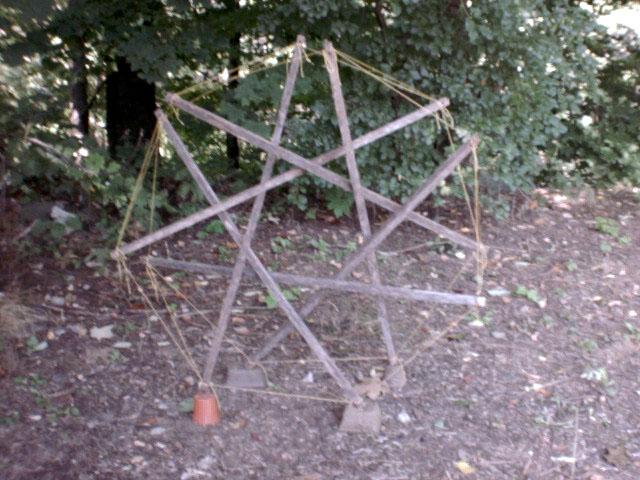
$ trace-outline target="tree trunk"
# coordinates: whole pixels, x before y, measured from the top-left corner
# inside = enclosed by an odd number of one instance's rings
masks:
[[[236,170],[240,168],[240,146],[237,138],[230,134],[226,134],[226,147],[229,169]],[[234,70],[240,66],[240,45],[241,35],[239,32],[234,34],[232,38],[229,53],[229,69],[233,71],[232,75],[238,75]],[[238,0],[225,0],[225,5],[228,10],[233,11],[237,11],[240,7]],[[229,82],[228,87],[231,91],[235,89],[239,83],[236,79]]]
[[[107,101],[107,133],[110,153],[112,157],[116,157],[118,148],[128,144],[139,145],[142,141],[150,139],[154,129],[156,121],[154,111],[156,107],[155,96],[155,85],[141,78],[136,72],[132,71],[131,66],[124,57],[117,57],[117,70],[109,74],[106,81]]]
[[[83,136],[89,134],[89,109],[87,89],[87,76],[85,63],[86,57],[86,53],[83,38],[79,38],[74,42],[72,56],[72,76],[71,91],[72,113],[71,121],[79,133]]]

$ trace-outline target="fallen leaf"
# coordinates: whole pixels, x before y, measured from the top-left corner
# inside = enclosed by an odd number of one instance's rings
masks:
[[[193,400],[192,398],[188,398],[181,401],[178,405],[178,411],[182,413],[191,413],[193,410]]]
[[[248,424],[248,420],[244,418],[242,418],[237,421],[230,424],[230,427],[233,429],[238,429],[243,428]]]
[[[510,291],[502,287],[496,287],[496,288],[488,290],[487,292],[489,296],[496,297],[498,297],[510,295]]]
[[[403,411],[399,413],[397,417],[399,421],[403,424],[407,424],[411,422],[411,418],[409,414],[407,412]]]
[[[389,388],[387,384],[381,378],[377,377],[373,377],[365,379],[354,387],[357,392],[361,395],[366,396],[371,399],[374,400],[378,398],[384,394],[389,392]]]
[[[607,447],[603,455],[604,460],[608,463],[614,466],[618,467],[622,467],[628,464],[630,460],[627,450],[623,444],[613,447]]]
[[[113,338],[114,334],[112,330],[115,325],[112,324],[101,327],[92,327],[90,331],[90,337],[99,340]]]
[[[158,418],[154,417],[145,417],[136,425],[144,427],[149,427],[154,426],[158,424]]]
[[[419,260],[425,263],[428,263],[430,259],[428,255],[427,254],[419,253],[418,255],[417,253],[418,260]]]
[[[454,463],[455,467],[462,473],[465,475],[469,475],[475,473],[476,469],[470,465],[470,464],[465,461],[459,461]]]

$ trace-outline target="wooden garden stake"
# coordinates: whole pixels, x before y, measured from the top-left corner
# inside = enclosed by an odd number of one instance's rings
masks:
[[[486,301],[484,297],[462,294],[381,285],[377,286],[365,283],[332,278],[314,277],[288,273],[270,271],[271,276],[277,281],[284,284],[368,295],[374,297],[384,296],[390,298],[409,300],[420,302],[477,306],[484,306]],[[220,274],[226,276],[232,276],[233,268],[228,266],[156,257],[149,256],[146,260],[154,267],[171,269],[194,273],[210,274]],[[243,273],[243,278],[255,278],[255,274],[245,269]]]
[[[246,264],[247,254],[257,227],[264,203],[266,191],[255,197],[247,228],[241,242],[239,251],[231,277],[231,280],[224,298],[212,344],[207,356],[203,377],[205,383],[210,383],[215,366],[231,314],[231,310],[235,301]],[[301,60],[304,37],[299,36],[291,65],[288,72],[283,94],[276,119],[276,124],[271,141],[276,144],[280,142]],[[261,184],[269,180],[272,174],[276,158],[273,154],[269,154],[262,172]]]
[[[329,76],[334,104],[345,154],[348,171],[351,182],[360,227],[365,240],[370,239],[372,232],[363,194],[362,187],[351,136],[338,68],[336,54],[331,42],[325,41],[324,46],[325,62]],[[381,328],[384,343],[386,348],[390,363],[394,364],[398,361],[388,319],[386,304],[383,298],[378,298],[378,318]],[[374,251],[366,258],[373,285],[377,287],[381,285],[375,253]]]

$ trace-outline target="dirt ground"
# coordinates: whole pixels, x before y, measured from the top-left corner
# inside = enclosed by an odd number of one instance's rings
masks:
[[[509,218],[501,222],[483,220],[483,239],[490,248],[482,289],[489,302],[477,317],[467,307],[388,301],[395,341],[406,366],[409,381],[401,393],[382,396],[383,427],[379,435],[348,434],[337,431],[343,407],[339,390],[295,334],[263,362],[274,395],[217,389],[224,419],[216,427],[196,427],[191,421],[186,402],[195,393],[195,376],[159,319],[136,294],[130,296],[114,272],[74,265],[74,250],[90,239],[77,238],[56,255],[36,255],[27,262],[3,249],[1,292],[35,311],[30,337],[18,343],[14,357],[0,366],[0,479],[98,479],[107,478],[200,479],[236,478],[317,480],[340,478],[385,479],[639,479],[640,473],[640,219],[638,197],[627,191],[573,195],[541,191],[519,202]],[[453,247],[406,223],[385,242],[379,252],[383,280],[386,284],[473,294],[476,287],[473,254]],[[305,222],[272,213],[254,245],[267,266],[276,270],[331,275],[352,247],[356,229],[352,219],[336,221],[328,216]],[[310,319],[310,326],[349,374],[361,380],[383,371],[385,364],[373,300],[363,296],[331,293]],[[194,359],[201,365],[227,282],[219,278],[165,271],[165,290]],[[215,379],[223,383],[225,366],[238,364],[286,319],[271,307],[260,284],[248,283],[243,286]],[[206,262],[232,262],[235,251],[224,235],[193,230],[153,248],[155,254]],[[436,212],[443,223],[469,234],[464,208]],[[111,338],[96,339],[92,328],[113,325]],[[139,281],[146,281],[139,260],[131,259]],[[290,290],[299,307],[309,292]],[[193,304],[173,293],[170,286],[178,287]],[[289,394],[319,397],[323,401],[297,398]],[[362,269],[353,276],[365,280]]]

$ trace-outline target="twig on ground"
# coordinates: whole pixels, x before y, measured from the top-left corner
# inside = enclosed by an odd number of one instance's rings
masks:
[[[574,461],[571,465],[571,479],[575,479],[575,473],[577,461],[577,449],[578,445],[579,425],[579,410],[580,409],[576,408],[575,417],[574,428],[575,428],[574,432],[574,436],[572,454]]]

